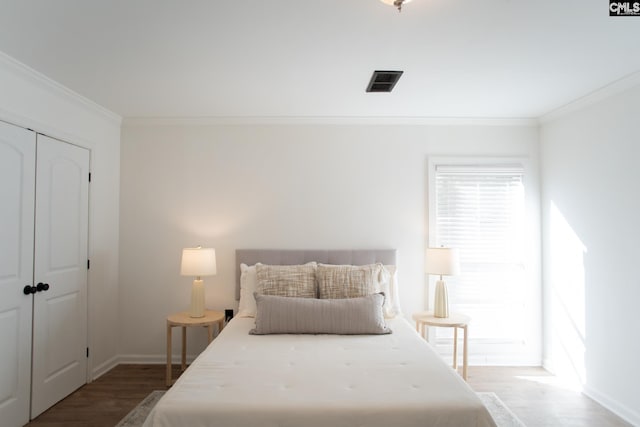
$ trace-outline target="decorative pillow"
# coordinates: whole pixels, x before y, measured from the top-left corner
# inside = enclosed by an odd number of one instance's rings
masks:
[[[255,317],[256,311],[256,303],[253,295],[257,288],[257,277],[256,266],[248,266],[243,263],[239,266],[241,270],[240,287],[241,285],[238,315],[240,317]]]
[[[394,265],[385,265],[384,267],[388,273],[387,284],[383,288],[386,296],[385,305],[385,316],[388,318],[392,318],[396,316],[400,316],[402,312],[399,301],[399,294],[397,276],[397,267]]]
[[[360,266],[346,265],[336,265],[318,264],[316,275],[318,283],[318,297],[321,299],[335,299],[360,297],[372,294],[382,289],[376,289],[379,275],[380,275],[381,264],[373,264]]]
[[[316,298],[317,294],[316,279],[316,268],[317,264],[315,262],[302,265],[270,265],[256,264],[257,280],[257,293],[264,295],[271,295],[287,297]]]
[[[386,325],[382,309],[385,299],[383,294],[374,294],[362,297],[343,299],[318,299],[283,297],[256,294],[254,294],[257,305],[257,311],[255,319],[256,326],[249,333],[254,335],[273,334],[387,334],[392,332]]]

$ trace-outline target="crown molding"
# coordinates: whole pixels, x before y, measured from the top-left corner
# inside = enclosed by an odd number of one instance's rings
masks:
[[[627,90],[640,85],[640,71],[636,71],[588,94],[551,111],[541,116],[538,120],[540,124],[548,123],[573,112],[581,110]]]
[[[354,116],[344,117],[320,116],[248,116],[226,117],[219,116],[215,117],[124,117],[122,126],[200,126],[239,125],[374,125],[391,126],[395,125],[424,126],[538,126],[538,120],[534,118],[491,118],[437,117],[358,117]]]
[[[26,79],[55,95],[72,101],[86,109],[114,124],[120,126],[122,122],[122,117],[89,99],[68,88],[6,54],[0,51],[0,66],[5,68]]]

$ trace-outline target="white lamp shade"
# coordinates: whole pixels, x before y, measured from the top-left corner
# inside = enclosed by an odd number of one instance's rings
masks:
[[[184,248],[182,253],[181,270],[181,275],[186,276],[194,276],[198,277],[205,276],[211,276],[216,274],[216,264],[215,249],[211,248],[199,248]]]
[[[444,275],[454,276],[460,273],[458,250],[453,248],[428,248],[426,252],[426,271],[429,274]]]

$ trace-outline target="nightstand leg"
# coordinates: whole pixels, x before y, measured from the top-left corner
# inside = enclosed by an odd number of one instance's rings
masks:
[[[466,382],[467,378],[468,358],[468,338],[467,340],[468,332],[468,327],[466,324],[463,328],[464,335],[463,346],[463,378]]]
[[[166,385],[167,387],[171,386],[172,380],[172,353],[172,329],[171,325],[167,324],[166,338],[167,342],[167,347],[166,352],[167,350],[166,363]]]
[[[184,325],[182,328],[182,346],[181,363],[181,367],[182,371],[186,371],[186,328]]]
[[[213,324],[209,324],[207,327],[208,335],[208,341],[209,345],[212,341],[213,339]]]
[[[454,330],[453,349],[453,369],[457,370],[457,340],[458,342],[457,332],[458,328],[454,326]]]

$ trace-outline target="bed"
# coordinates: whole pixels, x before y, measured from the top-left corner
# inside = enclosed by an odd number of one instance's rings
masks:
[[[274,334],[252,335],[260,321],[260,307],[256,318],[235,316],[219,335],[196,359],[156,405],[145,422],[144,427],[165,427],[174,426],[215,427],[280,426],[284,427],[421,426],[495,426],[494,421],[477,396],[458,374],[449,367],[419,335],[402,315],[384,319],[385,326],[393,332],[376,334]],[[302,265],[312,262],[341,265],[395,265],[395,251],[321,251],[237,250],[238,277],[241,277],[240,264]],[[240,296],[242,290],[238,282],[236,296]],[[397,288],[387,290],[397,296]]]

